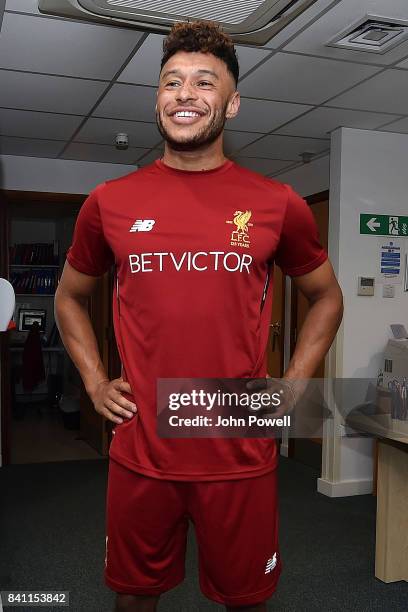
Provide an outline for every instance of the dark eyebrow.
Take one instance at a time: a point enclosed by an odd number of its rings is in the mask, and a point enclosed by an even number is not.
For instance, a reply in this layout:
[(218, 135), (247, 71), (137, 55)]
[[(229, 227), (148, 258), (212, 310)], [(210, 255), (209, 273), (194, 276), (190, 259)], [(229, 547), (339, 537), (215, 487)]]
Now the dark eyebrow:
[[(210, 70), (206, 69), (200, 69), (196, 71), (196, 74), (208, 74), (212, 76), (216, 79), (219, 80), (219, 79), (218, 75), (214, 72)], [(172, 69), (174, 70), (169, 70), (164, 73), (161, 78), (163, 79), (172, 74), (179, 75), (180, 75), (180, 71), (176, 69)]]

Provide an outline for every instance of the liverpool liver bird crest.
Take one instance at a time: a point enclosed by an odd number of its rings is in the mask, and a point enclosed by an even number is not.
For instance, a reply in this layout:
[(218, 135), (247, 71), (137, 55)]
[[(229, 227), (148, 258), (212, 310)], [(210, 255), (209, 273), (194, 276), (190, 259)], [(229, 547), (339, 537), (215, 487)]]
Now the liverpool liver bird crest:
[(234, 212), (234, 223), (237, 227), (238, 231), (244, 232), (248, 232), (248, 222), (252, 215), (251, 211), (246, 210), (245, 212), (238, 210)]

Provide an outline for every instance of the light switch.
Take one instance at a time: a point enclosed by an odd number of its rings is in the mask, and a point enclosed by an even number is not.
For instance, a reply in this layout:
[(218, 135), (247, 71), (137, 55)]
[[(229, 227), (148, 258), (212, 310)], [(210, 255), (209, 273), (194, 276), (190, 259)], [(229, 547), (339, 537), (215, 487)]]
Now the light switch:
[(395, 287), (394, 285), (384, 284), (383, 287), (383, 291), (382, 293), (383, 297), (390, 298), (396, 297), (395, 296)]

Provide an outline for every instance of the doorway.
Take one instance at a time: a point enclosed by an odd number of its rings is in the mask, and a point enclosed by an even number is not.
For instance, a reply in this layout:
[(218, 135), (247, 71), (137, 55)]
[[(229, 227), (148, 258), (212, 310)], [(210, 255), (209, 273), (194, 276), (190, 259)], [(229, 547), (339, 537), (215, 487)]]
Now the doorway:
[[(1, 253), (1, 275), (12, 282), (16, 295), (15, 321), (16, 329), (3, 334), (1, 368), (2, 404), (1, 423), (3, 464), (20, 464), (81, 459), (100, 459), (107, 455), (107, 435), (100, 415), (89, 425), (81, 380), (61, 342), (54, 318), (54, 295), (64, 265), (66, 252), (71, 243), (76, 217), (86, 195), (57, 194), (9, 191), (4, 193), (3, 222), (3, 247)], [(103, 342), (105, 318), (90, 304), (98, 339)], [(97, 291), (103, 291), (103, 280)]]

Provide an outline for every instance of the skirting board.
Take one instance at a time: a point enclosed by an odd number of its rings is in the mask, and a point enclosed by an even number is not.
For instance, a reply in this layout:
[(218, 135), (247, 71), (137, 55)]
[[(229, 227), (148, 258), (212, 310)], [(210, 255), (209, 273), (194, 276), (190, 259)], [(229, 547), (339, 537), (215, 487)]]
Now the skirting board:
[(336, 482), (331, 482), (319, 477), (317, 480), (317, 488), (318, 492), (329, 497), (339, 497), (369, 494), (373, 492), (373, 483), (372, 479), (358, 480), (351, 480)]

